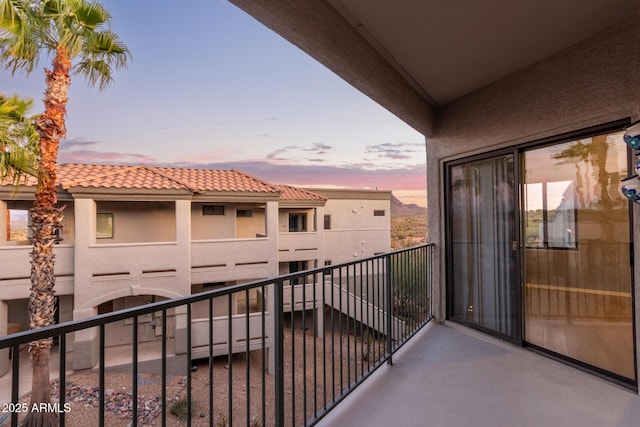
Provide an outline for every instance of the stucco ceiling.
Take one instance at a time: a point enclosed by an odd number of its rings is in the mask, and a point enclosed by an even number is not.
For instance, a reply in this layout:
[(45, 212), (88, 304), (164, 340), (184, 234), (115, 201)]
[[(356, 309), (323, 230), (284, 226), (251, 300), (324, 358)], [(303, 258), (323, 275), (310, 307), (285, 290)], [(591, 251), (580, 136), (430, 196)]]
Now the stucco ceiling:
[(640, 10), (640, 0), (396, 0), (327, 0), (349, 23), (404, 76), (411, 85), (434, 106), (445, 104), (575, 43), (597, 32)]

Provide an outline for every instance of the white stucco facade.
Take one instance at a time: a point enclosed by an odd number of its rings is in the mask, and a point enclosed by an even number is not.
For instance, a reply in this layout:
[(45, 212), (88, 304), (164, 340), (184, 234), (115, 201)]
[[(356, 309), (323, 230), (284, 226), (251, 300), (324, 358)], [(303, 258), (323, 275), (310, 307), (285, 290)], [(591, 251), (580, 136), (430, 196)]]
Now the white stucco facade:
[[(80, 189), (68, 188), (60, 192), (60, 204), (66, 205), (62, 240), (54, 249), (59, 321), (84, 319), (98, 314), (160, 300), (183, 296), (223, 286), (265, 279), (289, 272), (293, 262), (308, 269), (325, 265), (325, 259), (338, 263), (353, 260), (352, 251), (360, 257), (388, 251), (390, 247), (389, 192), (337, 190), (324, 197), (316, 195), (314, 200), (283, 200), (280, 193), (243, 192), (187, 195), (183, 193), (118, 191), (111, 188)], [(30, 191), (15, 193), (8, 187), (0, 188), (0, 228), (8, 231), (0, 235), (0, 333), (28, 329), (27, 302), (30, 284), (30, 246), (27, 240), (12, 240), (9, 233), (11, 213), (28, 209), (33, 196)], [(89, 368), (97, 361), (97, 331), (90, 330), (75, 334), (73, 349), (80, 357), (74, 357), (75, 368)], [(111, 345), (131, 343), (131, 325), (123, 321), (108, 325), (106, 344)], [(176, 352), (186, 351), (181, 335), (186, 328), (185, 313), (172, 312), (167, 320), (171, 336), (176, 338)], [(142, 340), (156, 339), (160, 319), (149, 317), (140, 320), (140, 336)], [(241, 312), (248, 307), (258, 309), (258, 296), (252, 294), (249, 301), (234, 300), (233, 312)], [(98, 233), (97, 216), (108, 214), (112, 225), (109, 237)], [(359, 247), (344, 251), (335, 241), (334, 233), (339, 233), (339, 238), (357, 241)], [(198, 319), (206, 312), (194, 307), (194, 349), (198, 344)], [(356, 223), (350, 219), (356, 206), (368, 206), (368, 213)], [(334, 228), (325, 231), (323, 224), (324, 215), (331, 215)], [(385, 211), (385, 217), (373, 217), (373, 208)], [(215, 309), (217, 313), (226, 313), (226, 303)], [(7, 367), (6, 354), (2, 363)]]

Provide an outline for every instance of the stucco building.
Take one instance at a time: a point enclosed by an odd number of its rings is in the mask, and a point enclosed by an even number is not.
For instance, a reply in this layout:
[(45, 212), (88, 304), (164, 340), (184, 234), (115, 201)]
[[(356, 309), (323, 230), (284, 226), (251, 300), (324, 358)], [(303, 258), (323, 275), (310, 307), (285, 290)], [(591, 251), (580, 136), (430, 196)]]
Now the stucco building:
[[(349, 261), (389, 251), (390, 245), (390, 191), (322, 189), (312, 190), (271, 184), (239, 171), (147, 167), (67, 164), (58, 166), (58, 204), (66, 206), (61, 239), (54, 249), (58, 321), (86, 318), (98, 314), (164, 299), (188, 295), (206, 290), (268, 278), (334, 263)], [(0, 334), (28, 328), (27, 300), (30, 286), (29, 242), (27, 235), (11, 235), (11, 228), (27, 226), (27, 211), (32, 204), (35, 182), (29, 181), (17, 191), (10, 185), (0, 186), (0, 230), (7, 230), (0, 234)], [(96, 358), (97, 344), (96, 331), (90, 330), (74, 334), (74, 351), (84, 356), (73, 358), (76, 368), (90, 367)], [(106, 345), (127, 344), (131, 339), (131, 321), (110, 324)], [(139, 320), (139, 341), (156, 340), (161, 330), (160, 319), (152, 314)], [(261, 310), (259, 294), (253, 293), (248, 298), (236, 297), (232, 305), (232, 315)], [(193, 306), (194, 352), (199, 347), (199, 323), (206, 337), (208, 306)], [(171, 313), (168, 324), (171, 337), (178, 336), (186, 326), (183, 313)], [(228, 315), (227, 301), (216, 301), (214, 315)], [(225, 353), (227, 348), (225, 336), (216, 350)], [(338, 244), (337, 240), (355, 242), (351, 245)]]

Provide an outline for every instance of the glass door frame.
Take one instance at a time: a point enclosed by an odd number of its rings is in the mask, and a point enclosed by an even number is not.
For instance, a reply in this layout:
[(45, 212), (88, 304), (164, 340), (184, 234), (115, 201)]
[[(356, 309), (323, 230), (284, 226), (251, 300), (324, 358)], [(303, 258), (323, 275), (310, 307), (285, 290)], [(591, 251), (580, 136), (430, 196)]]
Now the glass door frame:
[[(628, 201), (629, 207), (628, 211), (629, 245), (630, 268), (629, 279), (631, 298), (633, 349), (635, 378), (631, 380), (615, 373), (556, 352), (526, 341), (526, 325), (524, 321), (525, 306), (526, 302), (523, 295), (522, 304), (522, 316), (523, 320), (522, 329), (523, 337), (522, 346), (578, 368), (599, 376), (636, 391), (638, 390), (638, 365), (636, 333), (635, 275), (634, 254), (634, 226), (633, 203)], [(551, 137), (522, 144), (516, 147), (520, 156), (519, 164), (520, 170), (524, 171), (524, 160), (522, 154), (526, 151), (547, 147), (578, 139), (594, 137), (600, 135), (622, 131), (631, 124), (631, 119), (627, 118)], [(634, 153), (628, 146), (626, 150), (627, 162), (627, 176), (633, 176), (635, 172)], [(522, 247), (521, 258), (521, 287), (525, 284), (525, 274), (524, 247)], [(519, 210), (524, 213), (524, 188), (523, 184), (519, 195), (520, 199)], [(524, 242), (524, 225), (522, 222), (521, 241)]]
[[(444, 163), (445, 175), (445, 198), (444, 205), (445, 213), (446, 267), (445, 273), (447, 301), (446, 308), (446, 318), (464, 325), (518, 345), (522, 345), (523, 333), (523, 309), (521, 278), (521, 258), (520, 190), (520, 164), (518, 148), (513, 147), (507, 149), (497, 150), (450, 161)], [(514, 318), (514, 326), (515, 336), (512, 337), (476, 324), (453, 317), (454, 306), (452, 273), (454, 268), (453, 263), (452, 231), (453, 227), (452, 208), (452, 186), (451, 171), (453, 167), (484, 160), (488, 160), (506, 156), (511, 156), (513, 160), (513, 217), (511, 222), (512, 226), (510, 231), (512, 243), (511, 260), (514, 264), (511, 278), (513, 289), (513, 306), (516, 310)]]
[[(636, 292), (634, 254), (634, 223), (632, 202), (629, 201), (630, 269), (629, 283), (631, 293), (634, 359), (636, 376), (632, 384), (615, 374), (528, 343), (524, 340), (526, 326), (524, 321), (525, 305), (523, 288), (524, 284), (524, 240), (523, 215), (523, 189), (522, 180), (523, 160), (521, 154), (527, 150), (549, 146), (575, 139), (590, 137), (623, 130), (631, 124), (631, 118), (626, 118), (550, 137), (523, 143), (510, 147), (443, 162), (444, 190), (445, 251), (446, 319), (453, 321), (521, 346), (530, 348), (567, 363), (614, 381), (626, 387), (638, 390), (638, 370), (635, 290)], [(514, 186), (515, 196), (514, 222), (516, 229), (514, 236), (517, 243), (517, 252), (514, 269), (515, 275), (514, 282), (518, 311), (516, 318), (519, 323), (519, 339), (516, 340), (480, 326), (453, 318), (453, 285), (452, 278), (453, 260), (452, 251), (451, 168), (457, 166), (476, 161), (489, 159), (511, 154), (514, 158)], [(627, 161), (628, 175), (632, 177), (635, 166), (631, 149), (627, 148)]]

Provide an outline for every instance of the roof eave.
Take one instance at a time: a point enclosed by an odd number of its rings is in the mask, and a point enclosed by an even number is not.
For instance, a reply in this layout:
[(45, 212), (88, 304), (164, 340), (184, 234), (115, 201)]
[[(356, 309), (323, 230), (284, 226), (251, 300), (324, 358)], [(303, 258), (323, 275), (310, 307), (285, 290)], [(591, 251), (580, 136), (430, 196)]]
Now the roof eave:
[(325, 200), (279, 200), (279, 208), (308, 208), (321, 207), (325, 206), (326, 202)]
[(281, 193), (275, 192), (254, 192), (232, 191), (202, 191), (193, 195), (193, 202), (257, 202), (278, 201)]
[(191, 199), (193, 195), (191, 191), (183, 189), (178, 190), (156, 189), (122, 188), (106, 188), (84, 187), (74, 187), (67, 190), (74, 198), (91, 198), (97, 200), (160, 200), (164, 201), (171, 200)]

